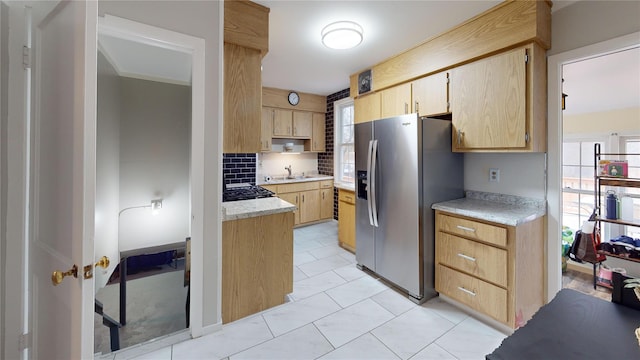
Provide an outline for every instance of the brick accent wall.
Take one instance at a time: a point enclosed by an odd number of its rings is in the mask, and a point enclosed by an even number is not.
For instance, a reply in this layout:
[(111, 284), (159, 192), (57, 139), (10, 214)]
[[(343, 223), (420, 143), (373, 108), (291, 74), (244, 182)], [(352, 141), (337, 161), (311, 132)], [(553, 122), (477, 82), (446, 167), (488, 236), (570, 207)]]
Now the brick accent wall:
[(240, 183), (249, 183), (255, 186), (256, 172), (256, 153), (248, 153), (246, 154), (223, 154), (223, 179), (227, 184)]
[[(333, 176), (334, 166), (334, 114), (333, 103), (336, 101), (350, 96), (350, 89), (348, 88), (327, 96), (327, 105), (325, 121), (326, 125), (326, 152), (318, 154), (318, 173)], [(338, 190), (334, 187), (334, 219), (338, 220)]]

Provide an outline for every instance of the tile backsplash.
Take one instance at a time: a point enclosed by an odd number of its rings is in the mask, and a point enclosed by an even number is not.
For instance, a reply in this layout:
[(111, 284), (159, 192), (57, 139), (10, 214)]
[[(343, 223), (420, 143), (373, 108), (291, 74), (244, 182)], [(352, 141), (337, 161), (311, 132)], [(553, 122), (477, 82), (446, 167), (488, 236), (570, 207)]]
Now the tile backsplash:
[(249, 183), (255, 186), (256, 180), (256, 153), (248, 153), (246, 154), (223, 154), (223, 179), (227, 184), (240, 183)]

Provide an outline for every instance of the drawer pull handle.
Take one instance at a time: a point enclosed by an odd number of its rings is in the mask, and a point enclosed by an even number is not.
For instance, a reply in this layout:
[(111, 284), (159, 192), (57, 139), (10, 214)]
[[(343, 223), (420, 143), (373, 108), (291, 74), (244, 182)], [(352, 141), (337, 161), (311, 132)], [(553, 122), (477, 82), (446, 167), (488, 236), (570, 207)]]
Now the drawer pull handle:
[(473, 292), (462, 287), (458, 287), (458, 289), (472, 296), (476, 296), (476, 293)]
[(464, 259), (474, 262), (476, 262), (476, 258), (466, 255), (459, 253), (456, 255)]
[(460, 229), (464, 231), (474, 232), (477, 231), (473, 228), (463, 226), (459, 225), (455, 226), (459, 229)]

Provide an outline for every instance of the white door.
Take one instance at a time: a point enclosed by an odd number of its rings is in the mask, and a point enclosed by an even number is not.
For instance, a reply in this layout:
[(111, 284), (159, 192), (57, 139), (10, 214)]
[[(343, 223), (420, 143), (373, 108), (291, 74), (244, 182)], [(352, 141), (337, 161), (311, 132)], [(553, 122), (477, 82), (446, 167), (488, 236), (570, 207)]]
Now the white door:
[[(32, 123), (30, 248), (29, 252), (30, 274), (30, 303), (32, 342), (30, 357), (36, 359), (84, 359), (93, 357), (93, 279), (83, 280), (83, 266), (94, 263), (93, 242), (94, 228), (96, 100), (96, 39), (97, 1), (63, 1), (52, 6), (46, 2), (33, 2), (33, 6)], [(53, 270), (68, 271), (74, 264), (78, 269), (77, 278), (68, 275), (57, 287), (52, 284)]]

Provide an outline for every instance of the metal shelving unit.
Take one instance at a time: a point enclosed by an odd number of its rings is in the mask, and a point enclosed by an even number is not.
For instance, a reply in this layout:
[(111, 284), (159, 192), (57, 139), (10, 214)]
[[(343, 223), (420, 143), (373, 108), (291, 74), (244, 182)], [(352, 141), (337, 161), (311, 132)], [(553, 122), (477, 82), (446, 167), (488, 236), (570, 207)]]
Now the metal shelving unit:
[[(594, 165), (595, 187), (594, 191), (595, 195), (595, 202), (594, 213), (591, 219), (601, 223), (607, 223), (630, 226), (640, 227), (640, 222), (635, 222), (631, 219), (608, 219), (602, 216), (602, 187), (606, 186), (613, 187), (619, 187), (640, 188), (640, 178), (629, 178), (602, 176), (599, 173), (599, 163), (603, 156), (640, 156), (640, 153), (602, 153), (600, 144), (596, 143), (594, 147)], [(640, 259), (632, 258), (599, 250), (599, 253), (608, 256), (635, 262), (640, 262)], [(596, 263), (594, 263), (594, 289), (595, 287), (595, 271)]]

